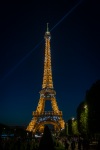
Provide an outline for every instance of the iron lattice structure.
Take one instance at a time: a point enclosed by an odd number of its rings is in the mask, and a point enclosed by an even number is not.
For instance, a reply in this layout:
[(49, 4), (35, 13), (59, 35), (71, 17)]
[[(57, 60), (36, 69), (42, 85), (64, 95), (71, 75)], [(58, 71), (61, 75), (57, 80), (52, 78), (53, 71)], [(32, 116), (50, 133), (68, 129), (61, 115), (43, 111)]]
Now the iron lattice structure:
[[(45, 33), (45, 37), (44, 35), (45, 41), (45, 51), (44, 66), (44, 70), (43, 79), (42, 90), (40, 92), (40, 97), (36, 111), (33, 111), (33, 117), (26, 130), (35, 133), (37, 131), (42, 131), (44, 128), (44, 124), (53, 124), (55, 129), (55, 130), (59, 131), (64, 128), (65, 124), (65, 123), (62, 117), (63, 116), (62, 111), (59, 110), (56, 100), (56, 91), (54, 90), (52, 76), (51, 58), (50, 42), (51, 36), (50, 32), (48, 28), (48, 23), (47, 26), (47, 31)], [(44, 111), (45, 109), (45, 103), (48, 99), (49, 100), (51, 101), (52, 111)]]

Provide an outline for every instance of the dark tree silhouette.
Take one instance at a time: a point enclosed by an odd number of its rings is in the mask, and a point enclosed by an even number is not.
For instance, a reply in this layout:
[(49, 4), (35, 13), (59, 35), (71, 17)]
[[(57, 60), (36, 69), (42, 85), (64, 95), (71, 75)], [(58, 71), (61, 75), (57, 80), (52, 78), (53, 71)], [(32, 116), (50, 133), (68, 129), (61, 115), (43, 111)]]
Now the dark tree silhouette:
[(54, 150), (54, 144), (53, 139), (51, 133), (51, 132), (48, 126), (46, 125), (44, 129), (44, 132), (42, 137), (41, 138), (39, 145), (39, 150)]
[(96, 134), (100, 134), (100, 103), (99, 105), (100, 101), (100, 80), (99, 80), (95, 82), (86, 93), (85, 100), (81, 103), (80, 104), (77, 109), (77, 113), (78, 127), (79, 132), (82, 134), (84, 132), (82, 132), (84, 128), (83, 123), (81, 120), (81, 115), (84, 119), (86, 116), (84, 116), (84, 111), (85, 113), (84, 109), (85, 103), (86, 103), (88, 111), (87, 112), (87, 131), (88, 135), (92, 136)]
[(86, 95), (86, 100), (88, 105), (89, 115), (88, 113), (89, 121), (89, 132), (93, 134), (98, 133), (100, 133), (100, 103), (99, 105), (100, 101), (100, 80), (99, 80), (95, 82), (87, 92)]
[[(84, 122), (81, 120), (87, 119), (87, 131), (86, 131), (88, 134), (88, 135), (92, 136), (96, 134), (100, 134), (100, 103), (99, 105), (100, 101), (100, 80), (99, 80), (95, 82), (86, 93), (85, 100), (82, 102), (80, 104), (77, 109), (77, 117), (78, 125), (78, 129), (81, 134), (84, 134), (83, 130), (84, 131), (85, 131), (84, 129)], [(85, 116), (86, 108), (84, 107), (86, 103), (87, 107), (87, 116)]]

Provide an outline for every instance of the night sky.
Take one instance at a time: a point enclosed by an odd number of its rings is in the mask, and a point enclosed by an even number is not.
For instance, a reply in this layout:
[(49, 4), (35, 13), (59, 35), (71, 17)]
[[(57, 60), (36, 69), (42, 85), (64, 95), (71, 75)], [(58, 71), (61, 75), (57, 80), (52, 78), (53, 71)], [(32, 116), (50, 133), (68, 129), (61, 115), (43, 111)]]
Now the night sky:
[[(65, 121), (69, 120), (73, 117), (76, 117), (76, 111), (78, 106), (85, 98), (86, 91), (89, 89), (96, 80), (100, 79), (100, 9), (97, 0), (64, 0), (60, 1), (56, 0), (54, 1), (50, 0), (46, 1), (42, 0), (44, 1), (39, 1), (30, 3), (18, 4), (11, 3), (1, 4), (0, 7), (0, 122), (9, 125), (23, 125), (27, 126), (32, 118), (32, 111), (35, 111), (38, 104), (39, 99), (40, 95), (39, 92), (42, 88), (43, 73), (44, 57), (44, 53), (45, 43), (44, 36), (46, 29), (46, 23), (49, 22), (49, 28), (51, 32), (51, 41), (52, 69), (54, 88), (56, 92), (56, 97), (59, 110), (63, 111), (63, 117)], [(47, 104), (46, 110), (49, 110), (50, 105)]]

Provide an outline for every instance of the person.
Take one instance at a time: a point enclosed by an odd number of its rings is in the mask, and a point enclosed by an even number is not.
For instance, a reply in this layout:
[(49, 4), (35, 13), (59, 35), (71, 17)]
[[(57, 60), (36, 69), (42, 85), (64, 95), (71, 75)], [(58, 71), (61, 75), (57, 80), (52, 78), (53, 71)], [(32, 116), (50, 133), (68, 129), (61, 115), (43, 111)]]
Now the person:
[(68, 140), (66, 138), (64, 142), (65, 148), (65, 150), (68, 150), (69, 146)]
[(99, 138), (98, 143), (96, 149), (96, 150), (100, 150), (100, 140)]
[(73, 139), (71, 142), (71, 150), (75, 150), (75, 141)]
[(81, 137), (79, 137), (78, 142), (78, 150), (81, 150), (82, 145), (82, 141)]
[(30, 150), (30, 144), (28, 140), (26, 150)]
[(89, 150), (89, 140), (86, 138), (84, 138), (82, 143), (83, 149), (84, 150)]

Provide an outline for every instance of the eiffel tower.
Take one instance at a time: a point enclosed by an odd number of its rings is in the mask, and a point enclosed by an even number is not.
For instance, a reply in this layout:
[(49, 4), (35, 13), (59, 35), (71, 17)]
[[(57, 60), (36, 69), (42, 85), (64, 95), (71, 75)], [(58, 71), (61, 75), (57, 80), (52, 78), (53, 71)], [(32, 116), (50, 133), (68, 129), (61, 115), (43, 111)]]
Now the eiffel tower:
[[(26, 130), (32, 132), (32, 133), (36, 133), (38, 131), (43, 132), (44, 126), (46, 124), (52, 124), (54, 126), (54, 130), (59, 131), (63, 129), (64, 129), (65, 123), (62, 117), (62, 111), (59, 110), (56, 100), (56, 91), (54, 90), (52, 76), (51, 58), (50, 42), (51, 36), (48, 26), (48, 22), (47, 24), (47, 32), (46, 30), (44, 38), (45, 40), (45, 50), (44, 67), (44, 72), (43, 77), (42, 90), (40, 92), (40, 97), (36, 111), (33, 111), (33, 117)], [(45, 104), (47, 100), (51, 101), (52, 111), (45, 111)]]

